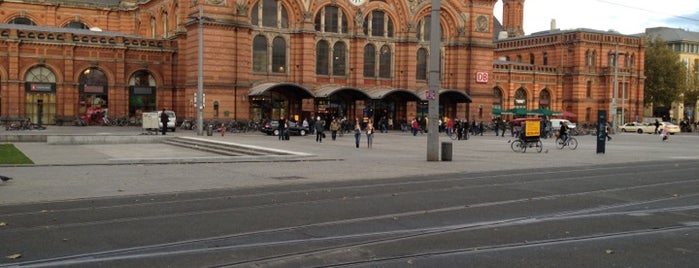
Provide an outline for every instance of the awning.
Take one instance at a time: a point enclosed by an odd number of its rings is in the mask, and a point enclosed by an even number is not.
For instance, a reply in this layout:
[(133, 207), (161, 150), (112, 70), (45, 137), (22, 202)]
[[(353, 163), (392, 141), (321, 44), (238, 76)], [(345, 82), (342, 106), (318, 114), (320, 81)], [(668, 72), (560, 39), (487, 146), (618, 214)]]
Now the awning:
[(367, 92), (372, 99), (382, 99), (389, 95), (399, 93), (410, 96), (410, 97), (414, 97), (415, 100), (419, 100), (421, 99), (419, 95), (415, 94), (415, 92), (406, 89), (402, 89), (389, 87), (377, 87), (373, 88), (367, 89)]
[(334, 94), (340, 92), (351, 92), (348, 94), (355, 96), (355, 99), (363, 99), (372, 97), (365, 92), (359, 89), (355, 88), (337, 85), (324, 85), (316, 88), (315, 91), (315, 97), (320, 98), (325, 98), (329, 97)]
[[(449, 98), (456, 101), (456, 102), (463, 103), (470, 103), (473, 101), (472, 100), (468, 94), (463, 91), (455, 89), (440, 89), (439, 93), (440, 95), (440, 101), (442, 95), (449, 96)], [(423, 98), (423, 100), (426, 100), (426, 97), (422, 95), (426, 95), (426, 91), (421, 92), (421, 98)]]
[[(300, 98), (312, 98), (316, 96), (313, 93), (307, 89), (299, 85), (291, 83), (280, 83), (274, 82), (272, 83), (263, 83), (252, 87), (248, 96), (260, 96), (265, 94), (269, 90), (282, 87), (288, 87), (298, 89), (293, 91), (293, 93), (299, 95)], [(290, 93), (290, 91), (284, 91), (284, 93)]]

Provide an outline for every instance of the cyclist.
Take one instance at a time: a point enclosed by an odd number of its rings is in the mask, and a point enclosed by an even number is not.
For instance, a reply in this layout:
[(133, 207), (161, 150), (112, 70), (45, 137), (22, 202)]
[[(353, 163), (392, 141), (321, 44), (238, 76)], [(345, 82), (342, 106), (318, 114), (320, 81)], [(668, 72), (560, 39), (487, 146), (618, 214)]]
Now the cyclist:
[(565, 122), (561, 121), (560, 123), (559, 121), (560, 126), (559, 133), (561, 139), (564, 144), (567, 142), (568, 138), (568, 130), (569, 128)]

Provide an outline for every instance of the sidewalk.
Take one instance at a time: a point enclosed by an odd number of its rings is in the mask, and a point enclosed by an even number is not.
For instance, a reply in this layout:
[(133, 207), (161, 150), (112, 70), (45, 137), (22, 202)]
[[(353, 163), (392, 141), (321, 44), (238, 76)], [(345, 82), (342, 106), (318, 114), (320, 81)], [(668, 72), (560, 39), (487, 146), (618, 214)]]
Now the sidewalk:
[[(492, 132), (463, 141), (454, 141), (441, 134), (439, 142), (450, 142), (453, 147), (452, 161), (426, 161), (427, 135), (414, 136), (403, 132), (375, 133), (373, 149), (366, 148), (366, 136), (362, 135), (362, 146), (355, 148), (353, 135), (345, 135), (332, 142), (329, 135), (320, 143), (315, 142), (315, 136), (292, 136), (290, 141), (280, 141), (276, 137), (255, 133), (197, 136), (195, 131), (177, 131), (166, 136), (186, 136), (279, 149), (310, 154), (309, 156), (280, 160), (213, 161), (188, 165), (189, 160), (222, 158), (213, 154), (159, 143), (135, 144), (49, 145), (45, 143), (14, 143), (17, 147), (37, 164), (32, 166), (3, 166), (1, 173), (16, 179), (0, 185), (0, 204), (157, 193), (286, 184), (417, 176), (437, 176), (445, 174), (512, 170), (530, 168), (564, 167), (572, 169), (581, 166), (659, 160), (686, 159), (699, 159), (699, 153), (694, 148), (699, 136), (673, 136), (670, 143), (661, 143), (655, 135), (624, 134), (615, 136), (615, 140), (607, 145), (605, 154), (597, 154), (595, 136), (577, 136), (580, 145), (576, 151), (555, 149), (553, 140), (543, 140), (544, 152), (514, 153), (510, 148), (509, 137), (495, 137)], [(142, 135), (140, 128), (118, 127), (50, 127), (30, 134), (59, 135)], [(161, 164), (153, 164), (142, 159), (159, 159)], [(0, 135), (14, 135), (16, 131), (0, 131)]]

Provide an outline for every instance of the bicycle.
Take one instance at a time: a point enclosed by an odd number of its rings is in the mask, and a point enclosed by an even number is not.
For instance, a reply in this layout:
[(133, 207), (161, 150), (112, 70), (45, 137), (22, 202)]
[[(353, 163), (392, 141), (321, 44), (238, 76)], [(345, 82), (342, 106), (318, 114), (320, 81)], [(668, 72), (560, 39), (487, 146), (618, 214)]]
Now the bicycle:
[(578, 145), (578, 141), (575, 138), (568, 136), (567, 140), (564, 143), (563, 141), (560, 137), (556, 138), (556, 147), (559, 149), (563, 149), (563, 147), (568, 146), (569, 149), (574, 150), (576, 149)]
[(518, 152), (525, 153), (527, 148), (532, 148), (532, 147), (536, 149), (537, 153), (541, 153), (541, 152), (543, 148), (543, 144), (539, 138), (537, 137), (528, 137), (530, 138), (521, 139), (519, 138), (511, 143), (511, 147), (514, 152)]

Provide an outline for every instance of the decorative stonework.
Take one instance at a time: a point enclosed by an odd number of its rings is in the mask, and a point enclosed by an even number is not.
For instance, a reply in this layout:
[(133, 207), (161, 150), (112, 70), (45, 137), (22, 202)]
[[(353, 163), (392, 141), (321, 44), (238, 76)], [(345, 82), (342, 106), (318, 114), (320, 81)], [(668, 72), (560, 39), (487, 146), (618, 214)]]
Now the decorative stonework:
[(487, 32), (489, 28), (489, 20), (487, 16), (483, 15), (479, 15), (476, 19), (475, 30), (478, 32)]
[(237, 10), (236, 14), (240, 16), (244, 16), (248, 14), (247, 13), (249, 8), (249, 6), (245, 0), (239, 0), (236, 2), (236, 6)]

